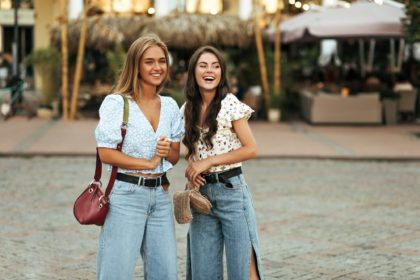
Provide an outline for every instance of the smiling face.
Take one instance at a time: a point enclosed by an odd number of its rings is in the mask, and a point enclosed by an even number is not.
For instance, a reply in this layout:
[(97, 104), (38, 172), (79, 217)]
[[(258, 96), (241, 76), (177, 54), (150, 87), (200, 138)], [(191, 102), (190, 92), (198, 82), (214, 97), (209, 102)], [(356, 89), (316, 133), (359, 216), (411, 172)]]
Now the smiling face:
[(166, 78), (168, 71), (168, 63), (164, 51), (160, 47), (155, 45), (150, 47), (145, 51), (140, 60), (140, 83), (144, 85), (148, 85), (157, 87), (157, 86), (161, 85)]
[(219, 60), (214, 54), (207, 52), (202, 54), (199, 58), (195, 67), (195, 73), (194, 71), (196, 81), (201, 92), (215, 92), (220, 82), (222, 72)]

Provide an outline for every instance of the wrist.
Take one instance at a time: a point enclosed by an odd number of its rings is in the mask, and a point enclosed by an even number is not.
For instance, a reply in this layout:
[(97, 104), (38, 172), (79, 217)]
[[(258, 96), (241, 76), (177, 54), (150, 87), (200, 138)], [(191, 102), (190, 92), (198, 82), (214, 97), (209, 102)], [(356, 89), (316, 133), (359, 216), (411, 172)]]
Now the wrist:
[(214, 156), (209, 156), (211, 157), (206, 158), (206, 160), (209, 166), (209, 168), (213, 167), (216, 163), (215, 162)]
[(157, 167), (157, 166), (160, 162), (161, 158), (157, 156), (154, 156), (150, 161), (150, 169), (153, 169)]

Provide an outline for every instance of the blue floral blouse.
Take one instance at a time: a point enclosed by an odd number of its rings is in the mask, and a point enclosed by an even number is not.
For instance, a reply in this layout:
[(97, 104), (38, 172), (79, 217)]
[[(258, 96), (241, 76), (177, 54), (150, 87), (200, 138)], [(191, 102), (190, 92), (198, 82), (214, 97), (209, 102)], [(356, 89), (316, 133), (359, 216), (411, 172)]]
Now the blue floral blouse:
[[(161, 136), (165, 136), (176, 142), (180, 142), (182, 136), (184, 132), (184, 128), (177, 103), (170, 97), (159, 96), (161, 101), (160, 118), (156, 133), (151, 124), (133, 99), (128, 95), (129, 115), (126, 136), (122, 148), (123, 153), (136, 158), (150, 159), (154, 156), (158, 138)], [(100, 119), (97, 127), (95, 131), (97, 147), (113, 148), (116, 149), (118, 143), (121, 142), (121, 126), (123, 119), (124, 102), (122, 97), (118, 94), (111, 94), (106, 97), (101, 105), (99, 112)], [(167, 171), (174, 166), (164, 158), (161, 163), (154, 170), (130, 170), (119, 168), (119, 172), (125, 173), (128, 172), (140, 172), (150, 174), (162, 173)]]

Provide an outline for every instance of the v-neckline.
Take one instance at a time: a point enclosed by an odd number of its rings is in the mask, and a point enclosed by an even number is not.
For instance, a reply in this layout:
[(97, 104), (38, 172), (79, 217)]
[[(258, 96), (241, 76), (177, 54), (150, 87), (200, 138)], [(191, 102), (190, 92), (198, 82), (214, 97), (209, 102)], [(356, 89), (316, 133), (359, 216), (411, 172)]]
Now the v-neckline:
[(154, 134), (158, 134), (157, 133), (159, 129), (162, 115), (162, 110), (163, 104), (162, 99), (160, 95), (158, 95), (160, 101), (159, 118), (157, 126), (155, 130), (152, 124), (146, 116), (140, 107), (134, 99), (133, 100), (136, 106), (148, 124), (150, 128), (153, 132)]

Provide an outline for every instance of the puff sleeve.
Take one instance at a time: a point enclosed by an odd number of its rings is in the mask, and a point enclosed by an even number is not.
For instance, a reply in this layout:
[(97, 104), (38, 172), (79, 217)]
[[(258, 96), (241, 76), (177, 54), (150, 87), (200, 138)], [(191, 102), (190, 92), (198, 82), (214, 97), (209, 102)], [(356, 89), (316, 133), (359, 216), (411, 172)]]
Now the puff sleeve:
[(184, 134), (184, 123), (182, 117), (181, 119), (181, 114), (178, 106), (176, 102), (172, 99), (171, 100), (173, 110), (171, 126), (171, 134), (170, 138), (175, 142), (180, 142), (182, 137)]
[(254, 111), (254, 110), (249, 107), (249, 106), (238, 100), (236, 96), (232, 94), (228, 94), (225, 99), (226, 99), (226, 106), (227, 114), (229, 121), (235, 121), (244, 118), (249, 119)]
[(120, 95), (113, 94), (107, 96), (102, 103), (99, 111), (99, 115), (100, 119), (97, 127), (95, 132), (97, 147), (112, 148), (116, 148), (118, 143), (122, 141), (121, 130), (121, 126), (123, 118), (123, 110), (124, 106), (123, 99)]

